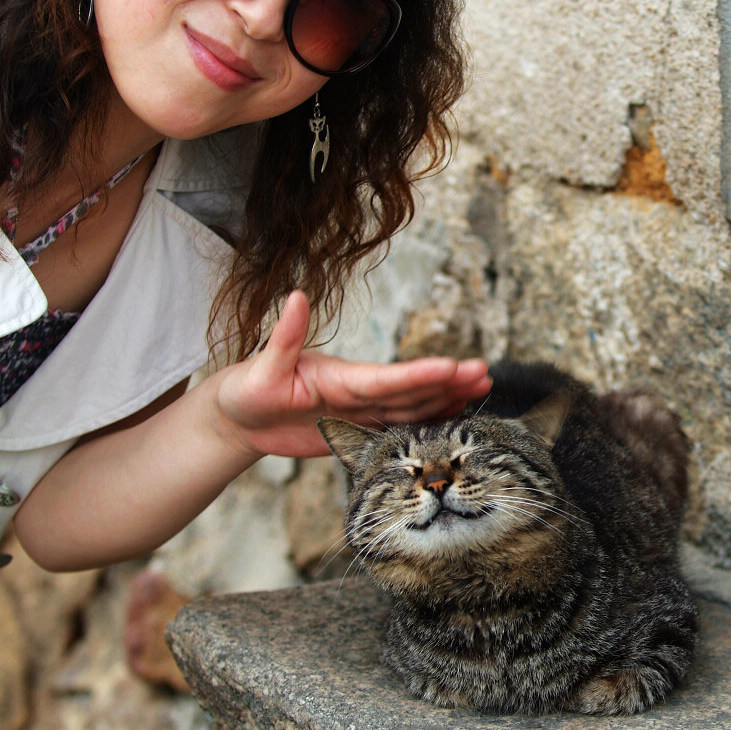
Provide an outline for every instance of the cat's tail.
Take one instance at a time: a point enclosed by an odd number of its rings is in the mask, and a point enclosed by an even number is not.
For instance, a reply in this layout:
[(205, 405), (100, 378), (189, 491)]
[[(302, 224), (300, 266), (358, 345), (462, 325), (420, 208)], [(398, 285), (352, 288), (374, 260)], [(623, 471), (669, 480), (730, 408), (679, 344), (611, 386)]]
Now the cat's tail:
[(657, 485), (674, 519), (679, 520), (684, 506), (688, 486), (687, 471), (689, 442), (681, 427), (678, 415), (671, 410), (659, 396), (646, 390), (613, 391), (599, 398), (599, 405), (614, 436), (629, 449), (640, 466), (649, 473)]

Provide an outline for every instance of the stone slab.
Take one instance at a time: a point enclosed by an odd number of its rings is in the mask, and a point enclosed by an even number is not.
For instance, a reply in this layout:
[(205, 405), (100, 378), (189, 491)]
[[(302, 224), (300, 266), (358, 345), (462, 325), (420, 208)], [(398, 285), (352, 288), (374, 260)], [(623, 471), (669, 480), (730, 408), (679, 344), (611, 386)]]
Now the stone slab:
[(665, 704), (639, 716), (608, 719), (561, 713), (538, 718), (475, 714), (467, 711), (438, 708), (409, 696), (395, 676), (380, 661), (380, 637), (388, 609), (387, 603), (364, 579), (342, 582), (334, 581), (278, 591), (225, 595), (197, 600), (182, 609), (167, 630), (167, 640), (200, 705), (212, 716), (217, 728), (309, 728), (315, 730), (385, 730), (389, 728), (597, 728), (628, 729), (691, 728), (718, 729), (731, 727), (731, 608), (723, 603), (700, 599), (702, 639), (695, 667), (685, 686), (673, 694)]

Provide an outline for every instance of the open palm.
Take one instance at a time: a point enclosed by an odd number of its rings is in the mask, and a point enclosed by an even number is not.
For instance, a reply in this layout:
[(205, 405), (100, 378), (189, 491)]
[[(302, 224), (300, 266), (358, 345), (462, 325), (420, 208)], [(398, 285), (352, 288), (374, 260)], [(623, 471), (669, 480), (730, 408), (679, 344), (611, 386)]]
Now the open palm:
[(309, 305), (304, 293), (292, 292), (266, 347), (256, 356), (223, 371), (219, 394), (219, 405), (249, 449), (258, 454), (275, 454), (299, 457), (323, 455), (329, 452), (314, 423), (321, 415), (333, 415), (369, 425), (421, 419), (458, 410), (468, 400), (486, 395), (490, 386), (486, 364), (480, 360), (456, 361), (450, 358), (430, 358), (389, 365), (353, 362), (303, 349), (309, 326)]

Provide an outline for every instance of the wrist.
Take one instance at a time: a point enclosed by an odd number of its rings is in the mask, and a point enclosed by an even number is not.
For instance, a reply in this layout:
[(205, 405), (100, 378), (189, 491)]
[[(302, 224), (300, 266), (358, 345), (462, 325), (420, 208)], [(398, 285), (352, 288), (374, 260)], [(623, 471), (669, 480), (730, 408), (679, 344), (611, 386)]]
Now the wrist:
[(228, 377), (233, 366), (229, 366), (215, 373), (200, 383), (201, 393), (207, 406), (209, 428), (213, 437), (223, 449), (230, 451), (237, 458), (241, 459), (245, 469), (267, 454), (254, 447), (249, 437), (250, 433), (234, 415), (235, 411), (231, 406), (231, 398), (229, 394)]

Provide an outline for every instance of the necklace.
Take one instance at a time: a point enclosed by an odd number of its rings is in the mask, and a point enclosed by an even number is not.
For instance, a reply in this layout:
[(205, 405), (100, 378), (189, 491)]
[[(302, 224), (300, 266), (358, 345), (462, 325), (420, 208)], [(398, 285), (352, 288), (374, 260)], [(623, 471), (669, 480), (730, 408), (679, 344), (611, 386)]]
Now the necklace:
[[(144, 156), (144, 153), (125, 165), (107, 180), (107, 182), (85, 197), (65, 213), (42, 234), (18, 250), (20, 254), (29, 267), (38, 261), (38, 255), (62, 234), (82, 218), (103, 198), (105, 191), (113, 188), (134, 168)], [(10, 190), (20, 174), (26, 145), (26, 127), (14, 133), (13, 144), (13, 151), (8, 189)], [(12, 206), (5, 213), (0, 224), (8, 239), (13, 242), (15, 235), (19, 213), (18, 206)]]

